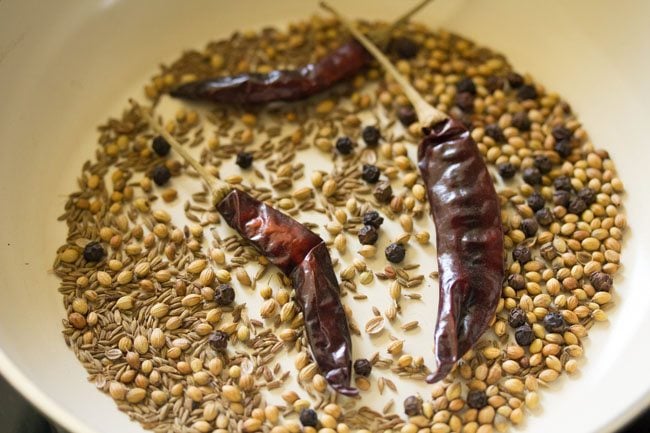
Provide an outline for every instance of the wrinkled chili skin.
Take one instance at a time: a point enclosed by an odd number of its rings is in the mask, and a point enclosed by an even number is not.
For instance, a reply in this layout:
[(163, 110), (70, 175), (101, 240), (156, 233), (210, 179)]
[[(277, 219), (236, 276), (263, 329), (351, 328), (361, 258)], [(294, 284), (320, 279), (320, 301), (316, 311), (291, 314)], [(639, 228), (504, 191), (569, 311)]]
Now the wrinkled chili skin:
[(357, 42), (353, 40), (345, 43), (335, 50), (315, 63), (309, 64), (295, 70), (275, 70), (264, 74), (252, 73), (199, 80), (184, 84), (174, 89), (170, 92), (172, 96), (185, 99), (227, 103), (239, 103), (243, 104), (266, 103), (276, 101), (293, 101), (307, 98), (330, 88), (339, 82), (353, 77), (366, 66), (370, 63), (371, 57), (367, 51)]
[(433, 218), (436, 226), (439, 281), (440, 287), (438, 317), (435, 330), (435, 354), (438, 370), (427, 378), (427, 382), (433, 383), (445, 377), (457, 362), (477, 341), (487, 328), (495, 313), (500, 296), (504, 276), (503, 253), (503, 237), (500, 204), (489, 173), (476, 144), (463, 124), (455, 120), (447, 119), (428, 128), (418, 150), (418, 164), (425, 184)]
[(261, 251), (269, 261), (280, 268), (291, 280), (296, 293), (296, 301), (303, 313), (307, 338), (316, 362), (333, 389), (342, 394), (352, 396), (358, 395), (358, 391), (350, 385), (352, 367), (351, 354), (351, 340), (347, 317), (340, 300), (338, 283), (327, 248), (323, 240), (304, 226), (292, 218), (239, 190), (233, 190), (217, 205), (217, 209), (229, 225)]

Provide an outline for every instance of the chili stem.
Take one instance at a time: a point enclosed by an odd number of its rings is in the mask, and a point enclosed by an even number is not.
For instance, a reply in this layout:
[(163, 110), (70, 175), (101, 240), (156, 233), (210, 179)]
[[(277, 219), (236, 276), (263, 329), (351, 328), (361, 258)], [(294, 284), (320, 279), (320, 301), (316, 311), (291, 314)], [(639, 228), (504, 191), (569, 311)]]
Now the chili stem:
[(192, 157), (172, 135), (156, 121), (153, 118), (148, 112), (133, 99), (129, 99), (130, 104), (135, 107), (153, 130), (164, 138), (177, 153), (194, 168), (205, 182), (210, 192), (213, 195), (216, 205), (231, 189), (230, 185), (210, 174), (196, 159)]
[(425, 101), (423, 97), (416, 91), (405, 77), (401, 75), (384, 54), (364, 35), (357, 29), (355, 25), (346, 18), (342, 16), (333, 8), (325, 2), (321, 2), (320, 5), (337, 17), (352, 34), (375, 58), (382, 66), (395, 80), (402, 88), (405, 94), (413, 106), (420, 122), (424, 126), (429, 126), (449, 118), (446, 114), (435, 108)]

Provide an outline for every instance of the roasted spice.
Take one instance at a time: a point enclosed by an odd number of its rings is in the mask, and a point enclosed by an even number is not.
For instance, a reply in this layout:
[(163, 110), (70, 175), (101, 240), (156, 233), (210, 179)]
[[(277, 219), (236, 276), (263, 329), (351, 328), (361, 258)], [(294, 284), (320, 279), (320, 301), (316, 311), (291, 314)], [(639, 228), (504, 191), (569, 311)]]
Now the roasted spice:
[(225, 351), (228, 345), (228, 341), (229, 339), (228, 334), (222, 331), (216, 330), (209, 336), (208, 341), (212, 348), (218, 351)]
[(373, 196), (381, 203), (387, 203), (391, 200), (393, 193), (392, 188), (389, 181), (383, 181), (378, 183), (373, 192)]
[(571, 196), (570, 192), (563, 190), (558, 190), (553, 193), (553, 203), (556, 205), (560, 206), (567, 207), (571, 198)]
[(372, 364), (369, 360), (364, 358), (360, 358), (355, 361), (353, 365), (354, 370), (356, 374), (362, 376), (367, 377), (371, 374), (372, 368)]
[(417, 116), (415, 111), (412, 107), (408, 106), (409, 107), (400, 107), (397, 112), (397, 116), (400, 122), (403, 126), (407, 127), (416, 122), (417, 120)]
[(521, 346), (528, 346), (535, 340), (535, 335), (532, 329), (529, 324), (525, 324), (515, 329), (515, 339), (517, 343)]
[(612, 290), (613, 281), (612, 277), (608, 274), (598, 271), (600, 272), (594, 272), (590, 277), (590, 281), (593, 287), (598, 291), (603, 291), (608, 292)]
[(477, 390), (473, 390), (468, 392), (467, 399), (467, 405), (471, 408), (476, 409), (480, 409), (484, 407), (488, 404), (487, 396), (484, 391)]
[(516, 128), (521, 132), (525, 132), (529, 131), (531, 127), (531, 123), (526, 112), (518, 112), (513, 115), (511, 123)]
[(534, 191), (527, 199), (527, 203), (530, 208), (534, 211), (537, 211), (543, 208), (545, 204), (545, 199), (539, 193), (535, 192)]
[(90, 242), (84, 247), (83, 254), (84, 259), (88, 262), (98, 262), (104, 258), (106, 253), (102, 245), (98, 242)]
[(551, 210), (547, 208), (543, 208), (535, 212), (535, 217), (539, 224), (543, 226), (549, 226), (554, 220), (554, 216)]
[(523, 170), (522, 177), (525, 182), (531, 185), (537, 185), (541, 184), (542, 177), (539, 169), (535, 167), (528, 167)]
[(384, 220), (377, 211), (372, 210), (364, 213), (362, 217), (362, 221), (364, 225), (368, 225), (378, 229), (382, 224)]
[(523, 85), (517, 92), (517, 97), (520, 101), (536, 99), (538, 96), (536, 89), (533, 85)]
[(378, 239), (378, 233), (377, 229), (373, 226), (369, 225), (365, 225), (358, 231), (358, 236), (359, 242), (363, 245), (372, 245), (376, 243)]
[(507, 279), (508, 285), (514, 289), (516, 291), (522, 290), (526, 288), (525, 284), (526, 284), (524, 277), (520, 274), (510, 274)]
[(587, 208), (587, 206), (585, 202), (582, 198), (578, 197), (572, 197), (569, 201), (567, 209), (570, 213), (578, 215), (582, 214)]
[(416, 416), (421, 414), (423, 408), (422, 401), (419, 397), (415, 396), (408, 396), (404, 401), (404, 411), (406, 415), (411, 416)]
[(503, 143), (507, 140), (504, 134), (502, 129), (497, 125), (499, 124), (490, 124), (485, 127), (485, 134), (490, 137), (497, 143)]
[(524, 84), (524, 78), (519, 74), (515, 72), (509, 72), (507, 76), (507, 80), (511, 88), (516, 89), (520, 87)]
[(566, 139), (567, 140), (562, 140), (558, 141), (555, 143), (553, 148), (561, 157), (565, 158), (571, 155), (572, 151), (572, 145), (570, 140)]
[(378, 167), (374, 165), (370, 164), (364, 164), (362, 168), (362, 174), (361, 176), (363, 180), (369, 183), (374, 183), (378, 182), (380, 175), (380, 171)]
[(552, 168), (552, 163), (550, 159), (545, 155), (536, 155), (534, 159), (534, 165), (542, 174), (546, 174), (550, 172)]
[(564, 332), (566, 325), (563, 317), (561, 313), (557, 312), (550, 312), (544, 316), (543, 321), (543, 325), (545, 329), (549, 332), (554, 333), (560, 333)]
[(253, 154), (249, 152), (246, 152), (242, 151), (237, 154), (236, 159), (236, 164), (243, 169), (247, 169), (251, 167), (253, 162)]
[(392, 39), (389, 44), (389, 50), (395, 52), (399, 58), (406, 59), (410, 59), (415, 58), (419, 50), (419, 45), (414, 41), (410, 38), (406, 37), (397, 37)]
[(540, 255), (545, 259), (549, 261), (552, 261), (557, 255), (556, 249), (555, 248), (551, 242), (545, 244), (540, 247)]
[(455, 105), (459, 107), (463, 111), (467, 113), (472, 113), (474, 106), (474, 95), (468, 92), (461, 92), (456, 95), (455, 100)]
[(306, 427), (316, 427), (318, 424), (318, 416), (315, 410), (310, 408), (306, 408), (301, 411), (299, 417), (301, 424)]
[(551, 132), (556, 141), (569, 140), (570, 140), (573, 134), (573, 132), (569, 129), (564, 126), (555, 126), (552, 130)]
[[(464, 77), (457, 82), (456, 85), (457, 92), (460, 93), (466, 92), (472, 95), (476, 95), (476, 87), (473, 81), (470, 77)], [(486, 129), (486, 134), (487, 132), (487, 127)]]
[(508, 162), (506, 163), (499, 163), (497, 166), (498, 171), (500, 176), (504, 179), (509, 179), (513, 178), (516, 173), (516, 167), (512, 164)]
[(571, 179), (567, 176), (562, 175), (554, 179), (553, 184), (554, 188), (557, 190), (561, 190), (569, 192), (573, 191), (573, 187), (571, 183)]
[(377, 127), (370, 125), (367, 126), (362, 129), (362, 137), (366, 145), (373, 147), (377, 145), (381, 137), (379, 129)]
[(234, 302), (235, 298), (235, 292), (232, 286), (228, 284), (221, 284), (216, 288), (215, 295), (215, 302), (220, 306), (229, 306)]
[(590, 188), (589, 187), (585, 187), (578, 191), (578, 197), (584, 201), (587, 206), (588, 206), (592, 204), (596, 201), (596, 193)]
[(526, 314), (521, 308), (515, 306), (510, 312), (508, 317), (508, 321), (509, 325), (513, 328), (517, 328), (527, 323), (527, 319)]
[(386, 247), (385, 252), (386, 259), (392, 263), (399, 263), (404, 260), (406, 252), (404, 246), (398, 243), (391, 243)]
[(335, 145), (338, 152), (343, 155), (348, 155), (352, 153), (354, 146), (353, 142), (350, 138), (346, 136), (343, 136), (338, 138)]
[(171, 177), (171, 173), (167, 166), (163, 165), (158, 165), (152, 170), (151, 176), (154, 182), (159, 186), (161, 186), (167, 183)]
[(531, 237), (535, 235), (537, 233), (539, 226), (538, 222), (535, 219), (531, 218), (527, 218), (522, 221), (521, 226), (522, 231), (523, 231), (526, 236), (527, 237)]
[(152, 141), (152, 147), (155, 153), (160, 156), (166, 156), (169, 154), (171, 147), (167, 141), (161, 136), (156, 136)]
[(505, 84), (505, 80), (501, 77), (493, 75), (492, 75), (487, 78), (486, 82), (486, 86), (487, 90), (491, 93), (493, 93), (497, 90), (501, 90), (503, 89)]
[(526, 245), (522, 243), (518, 245), (513, 249), (512, 254), (513, 259), (523, 265), (531, 260), (531, 253), (530, 248)]

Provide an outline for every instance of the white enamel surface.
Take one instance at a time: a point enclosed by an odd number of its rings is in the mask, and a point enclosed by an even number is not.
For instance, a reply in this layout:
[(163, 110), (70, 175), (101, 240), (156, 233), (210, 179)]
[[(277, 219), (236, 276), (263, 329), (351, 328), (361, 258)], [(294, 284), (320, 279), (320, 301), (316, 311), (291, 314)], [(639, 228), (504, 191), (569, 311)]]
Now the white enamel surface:
[[(48, 273), (55, 249), (65, 238), (64, 224), (55, 223), (83, 161), (92, 156), (96, 142), (95, 125), (119, 111), (162, 61), (173, 59), (183, 48), (202, 47), (209, 39), (225, 36), (235, 29), (252, 29), (316, 12), (316, 1), (233, 2), (221, 1), (72, 1), (0, 0), (0, 257), (0, 370), (20, 391), (63, 426), (74, 432), (140, 432), (141, 428), (115, 409), (113, 402), (86, 382), (84, 370), (62, 341), (60, 321), (63, 311), (55, 277)], [(422, 21), (461, 33), (504, 53), (519, 71), (530, 72), (549, 88), (559, 92), (573, 105), (597, 146), (610, 149), (627, 189), (626, 210), (631, 227), (623, 251), (624, 270), (617, 280), (617, 306), (611, 311), (609, 324), (595, 326), (586, 345), (586, 360), (576, 378), (564, 379), (542, 395), (543, 410), (529, 417), (521, 430), (528, 432), (565, 431), (585, 432), (612, 431), (649, 402), (650, 378), (645, 367), (650, 354), (647, 332), (650, 327), (650, 297), (646, 274), (650, 267), (647, 180), (650, 83), (650, 38), (647, 27), (650, 3), (602, 1), (468, 1), (438, 0), (417, 17)], [(369, 2), (332, 2), (351, 16), (391, 19), (404, 9), (406, 2), (375, 1)], [(417, 344), (430, 348), (431, 340), (427, 332), (419, 332)]]

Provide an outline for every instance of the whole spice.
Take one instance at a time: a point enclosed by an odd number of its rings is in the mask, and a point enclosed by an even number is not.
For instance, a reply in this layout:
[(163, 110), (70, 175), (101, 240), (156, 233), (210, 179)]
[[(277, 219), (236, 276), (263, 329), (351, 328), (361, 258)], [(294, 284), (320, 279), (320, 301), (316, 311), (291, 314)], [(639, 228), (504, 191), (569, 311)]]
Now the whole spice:
[(531, 253), (529, 247), (523, 243), (518, 245), (513, 249), (512, 254), (513, 259), (523, 265), (531, 260)]
[(399, 263), (404, 260), (406, 252), (403, 245), (398, 243), (391, 243), (386, 247), (385, 251), (385, 255), (387, 260), (392, 263)]
[(233, 288), (230, 284), (220, 284), (215, 291), (214, 299), (218, 306), (229, 306), (234, 302), (235, 298), (235, 292)]
[(406, 37), (397, 37), (392, 39), (389, 44), (389, 50), (395, 52), (397, 56), (403, 59), (411, 59), (417, 56), (419, 49), (419, 45), (414, 41), (410, 38)]
[(358, 235), (359, 242), (363, 245), (372, 245), (376, 243), (378, 239), (378, 233), (376, 228), (370, 225), (365, 225), (359, 230)]
[(88, 262), (98, 262), (103, 259), (106, 254), (105, 250), (99, 242), (90, 242), (84, 247), (83, 254), (84, 259)]
[(525, 182), (531, 185), (537, 185), (541, 184), (541, 178), (542, 180), (541, 174), (539, 169), (535, 167), (528, 167), (523, 170), (522, 177)]
[(554, 217), (552, 211), (547, 208), (543, 208), (535, 212), (535, 217), (539, 224), (543, 226), (548, 226), (554, 221)]
[(508, 317), (508, 321), (509, 325), (513, 328), (517, 328), (527, 323), (526, 313), (519, 307), (514, 307), (510, 312)]
[(161, 186), (167, 183), (171, 177), (171, 173), (167, 166), (163, 165), (158, 165), (152, 170), (151, 176), (154, 182), (159, 186)]
[(571, 179), (567, 176), (563, 175), (554, 179), (553, 184), (556, 190), (561, 190), (570, 192), (573, 191), (573, 187), (571, 183)]
[(164, 137), (160, 136), (156, 136), (152, 142), (152, 147), (155, 153), (161, 156), (167, 156), (169, 153), (171, 148), (169, 144)]
[(488, 402), (487, 396), (484, 391), (477, 390), (473, 390), (468, 392), (467, 399), (467, 404), (470, 408), (477, 409), (481, 409), (486, 406), (487, 406)]
[(587, 208), (587, 206), (585, 202), (582, 198), (578, 197), (572, 197), (569, 201), (567, 209), (570, 213), (578, 215), (582, 214)]
[(379, 129), (377, 127), (369, 125), (363, 128), (362, 133), (362, 137), (365, 143), (369, 146), (376, 146), (378, 143), (381, 137)]
[(507, 80), (511, 88), (516, 89), (521, 87), (524, 83), (524, 78), (519, 74), (515, 72), (509, 72), (507, 76)]
[(536, 155), (534, 159), (534, 165), (542, 174), (546, 174), (550, 172), (552, 168), (552, 163), (549, 158), (545, 155)]
[(338, 152), (343, 155), (348, 155), (353, 152), (354, 144), (350, 138), (346, 136), (343, 136), (338, 138), (335, 145)]
[(565, 158), (571, 155), (572, 151), (572, 145), (570, 140), (566, 139), (558, 141), (554, 144), (553, 150), (554, 149), (561, 157)]
[(526, 112), (518, 112), (513, 115), (511, 124), (520, 131), (523, 132), (529, 131), (531, 127), (531, 123)]
[(590, 281), (593, 287), (598, 291), (603, 291), (608, 292), (612, 290), (613, 280), (611, 276), (603, 272), (598, 271), (593, 273), (590, 277)]
[(408, 396), (404, 401), (404, 411), (406, 415), (411, 416), (416, 416), (421, 414), (423, 408), (422, 401), (419, 397), (415, 396)]
[(236, 164), (240, 167), (244, 169), (250, 168), (252, 166), (253, 158), (253, 154), (249, 152), (239, 152), (237, 155), (236, 160)]
[(372, 365), (370, 361), (368, 359), (362, 358), (356, 360), (353, 365), (354, 370), (356, 374), (361, 376), (368, 377), (371, 373), (372, 369)]
[(533, 211), (537, 211), (543, 208), (545, 204), (545, 201), (541, 194), (534, 192), (527, 199), (527, 203), (528, 205)]
[(323, 240), (297, 221), (240, 190), (231, 190), (227, 184), (214, 178), (194, 159), (184, 149), (169, 133), (152, 120), (148, 114), (140, 108), (140, 113), (155, 130), (165, 137), (175, 151), (181, 155), (201, 176), (211, 191), (217, 209), (228, 225), (262, 252), (269, 262), (279, 267), (285, 275), (289, 276), (295, 291), (296, 302), (302, 311), (306, 335), (316, 363), (333, 389), (340, 393), (353, 396), (359, 392), (350, 386), (352, 364), (351, 359), (351, 340), (347, 317), (340, 300), (338, 284), (327, 248)]
[(373, 196), (381, 203), (387, 203), (391, 200), (393, 193), (392, 188), (389, 181), (383, 181), (378, 183), (373, 192)]
[[(446, 376), (457, 362), (474, 344), (487, 328), (495, 312), (500, 296), (504, 277), (503, 256), (503, 238), (500, 203), (481, 153), (465, 126), (429, 105), (373, 44), (347, 20), (339, 16), (341, 21), (390, 74), (400, 86), (414, 107), (422, 125), (424, 137), (418, 149), (418, 165), (425, 184), (433, 218), (436, 226), (440, 299), (435, 335), (435, 352), (438, 370), (426, 378), (428, 383), (436, 382)], [(387, 259), (392, 262), (398, 258), (403, 259), (403, 252), (398, 250), (397, 244), (391, 244), (386, 251)], [(468, 91), (460, 94), (472, 96)], [(397, 251), (400, 257), (392, 257)]]
[(229, 339), (228, 334), (222, 331), (215, 331), (209, 336), (208, 341), (212, 348), (218, 351), (225, 351), (228, 345), (228, 341)]
[(397, 112), (397, 116), (400, 122), (403, 126), (407, 127), (416, 122), (417, 120), (417, 115), (415, 111), (412, 107), (400, 107)]
[(364, 164), (362, 168), (362, 176), (361, 174), (363, 180), (369, 183), (374, 183), (378, 182), (380, 175), (380, 171), (378, 167), (374, 165), (370, 164)]
[(523, 290), (525, 287), (525, 281), (524, 277), (520, 274), (510, 274), (507, 280), (509, 286), (511, 287), (516, 291)]
[(527, 218), (522, 221), (521, 228), (524, 233), (527, 237), (531, 237), (535, 235), (537, 233), (539, 226), (538, 222), (535, 219), (531, 218)]
[(485, 127), (485, 134), (489, 137), (491, 137), (494, 141), (498, 143), (502, 143), (506, 141), (506, 138), (501, 128), (496, 124), (490, 124)]
[(363, 214), (362, 219), (363, 224), (371, 226), (377, 229), (381, 226), (384, 220), (377, 211), (371, 210), (373, 211), (368, 211)]
[(318, 416), (315, 410), (311, 409), (312, 408), (308, 408), (302, 410), (299, 417), (301, 424), (306, 427), (316, 427), (318, 424)]
[(543, 325), (545, 329), (549, 332), (556, 333), (560, 333), (564, 332), (566, 325), (563, 317), (561, 313), (557, 312), (550, 312), (544, 316), (543, 321)]
[(523, 85), (522, 87), (518, 89), (517, 94), (517, 98), (521, 101), (528, 100), (537, 99), (538, 95), (536, 89), (533, 85)]
[(514, 165), (508, 162), (509, 163), (500, 163), (497, 165), (497, 169), (499, 173), (500, 176), (504, 179), (509, 179), (513, 178), (516, 172), (516, 169)]
[(578, 197), (584, 201), (584, 202), (587, 206), (593, 204), (596, 200), (596, 194), (594, 190), (588, 187), (585, 187), (578, 191)]
[(570, 192), (563, 190), (558, 190), (553, 193), (553, 200), (554, 204), (560, 206), (567, 207), (571, 198), (571, 196)]
[(525, 324), (515, 329), (515, 339), (517, 343), (521, 346), (528, 346), (535, 340), (535, 335), (532, 329), (529, 324)]

